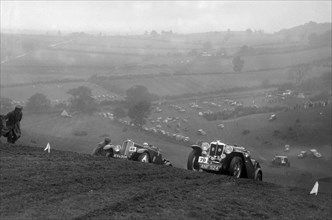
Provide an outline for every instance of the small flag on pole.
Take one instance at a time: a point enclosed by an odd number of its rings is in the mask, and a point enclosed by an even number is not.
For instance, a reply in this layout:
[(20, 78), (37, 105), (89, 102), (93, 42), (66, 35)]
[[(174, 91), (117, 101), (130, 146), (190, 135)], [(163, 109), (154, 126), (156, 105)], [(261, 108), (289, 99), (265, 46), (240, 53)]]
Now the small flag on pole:
[(45, 152), (47, 149), (49, 154), (50, 152), (50, 148), (51, 148), (49, 143), (48, 143), (45, 149), (44, 150)]
[(316, 196), (318, 192), (318, 188), (319, 186), (318, 181), (317, 180), (310, 193), (311, 194), (315, 194)]

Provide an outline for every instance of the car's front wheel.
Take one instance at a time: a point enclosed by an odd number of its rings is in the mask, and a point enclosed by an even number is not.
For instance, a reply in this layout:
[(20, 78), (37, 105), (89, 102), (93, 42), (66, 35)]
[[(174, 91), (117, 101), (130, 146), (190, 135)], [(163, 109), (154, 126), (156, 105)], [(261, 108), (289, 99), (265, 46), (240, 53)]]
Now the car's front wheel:
[(263, 176), (262, 178), (262, 172), (260, 171), (258, 171), (255, 176), (255, 180), (258, 181), (262, 181)]
[(238, 156), (234, 156), (231, 161), (229, 168), (229, 173), (231, 176), (235, 176), (236, 178), (240, 178), (242, 176), (243, 168), (243, 162), (242, 158)]
[(106, 151), (106, 157), (114, 157), (114, 153), (113, 149), (110, 149)]
[(147, 152), (143, 152), (138, 158), (138, 161), (145, 163), (150, 163), (150, 161), (149, 154)]
[(193, 149), (193, 151), (189, 154), (187, 164), (187, 168), (188, 170), (199, 171), (199, 168), (198, 159), (201, 154), (201, 152), (197, 149)]

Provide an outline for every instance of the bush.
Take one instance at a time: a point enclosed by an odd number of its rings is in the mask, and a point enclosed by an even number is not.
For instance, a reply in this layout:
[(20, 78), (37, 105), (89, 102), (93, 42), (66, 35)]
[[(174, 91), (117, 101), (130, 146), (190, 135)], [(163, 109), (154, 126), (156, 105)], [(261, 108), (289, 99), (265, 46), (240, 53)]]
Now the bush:
[(40, 93), (36, 93), (28, 99), (26, 106), (26, 110), (31, 111), (37, 112), (41, 112), (49, 110), (51, 107), (51, 102), (45, 95)]

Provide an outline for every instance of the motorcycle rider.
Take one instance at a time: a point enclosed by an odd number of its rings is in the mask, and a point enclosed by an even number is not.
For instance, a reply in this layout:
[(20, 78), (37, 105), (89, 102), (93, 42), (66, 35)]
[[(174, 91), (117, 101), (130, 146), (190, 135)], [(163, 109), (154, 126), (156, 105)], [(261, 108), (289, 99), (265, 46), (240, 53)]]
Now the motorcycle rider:
[(93, 150), (92, 155), (98, 156), (100, 155), (105, 156), (106, 152), (103, 149), (105, 146), (111, 144), (111, 139), (108, 137), (107, 137), (103, 140), (105, 141), (100, 142), (97, 147)]

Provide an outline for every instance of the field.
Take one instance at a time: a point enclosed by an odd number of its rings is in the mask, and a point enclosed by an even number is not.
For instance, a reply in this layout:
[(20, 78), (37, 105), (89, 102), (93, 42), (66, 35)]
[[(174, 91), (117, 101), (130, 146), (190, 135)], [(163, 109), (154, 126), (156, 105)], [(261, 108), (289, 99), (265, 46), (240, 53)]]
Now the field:
[[(86, 79), (94, 75), (132, 75), (169, 73), (167, 74), (188, 73), (202, 74), (209, 73), (228, 73), (233, 72), (232, 57), (219, 57), (214, 55), (218, 49), (211, 50), (211, 57), (202, 57), (204, 40), (198, 43), (189, 39), (195, 39), (195, 36), (174, 36), (168, 39), (158, 39), (139, 37), (97, 37), (68, 35), (70, 36), (31, 36), (11, 37), (5, 35), (0, 53), (4, 54), (1, 58), (1, 85), (21, 84), (42, 81), (50, 81), (62, 79)], [(283, 53), (276, 53), (242, 57), (245, 61), (243, 72), (267, 70), (267, 74), (270, 78), (269, 69), (284, 72), (287, 68), (301, 64), (306, 64), (321, 60), (328, 59), (332, 56), (330, 46)], [(239, 41), (237, 45), (224, 50), (238, 50), (243, 44)], [(195, 48), (197, 55), (190, 55), (189, 52)], [(280, 47), (280, 42), (275, 41)], [(216, 44), (215, 48), (221, 47)], [(16, 40), (20, 43), (15, 44)]]
[[(148, 88), (151, 93), (161, 96), (171, 96), (185, 94), (196, 94), (238, 88), (248, 88), (261, 86), (265, 80), (274, 85), (279, 85), (291, 82), (289, 75), (289, 70), (282, 69), (278, 70), (269, 70), (238, 74), (228, 73), (230, 74), (208, 74), (177, 76), (159, 76), (144, 78), (133, 78), (102, 80), (96, 81), (101, 87), (110, 89), (123, 95), (126, 90), (135, 85), (143, 85)], [(308, 78), (315, 76), (319, 76), (329, 70), (329, 68), (314, 68), (314, 71), (305, 76)]]

